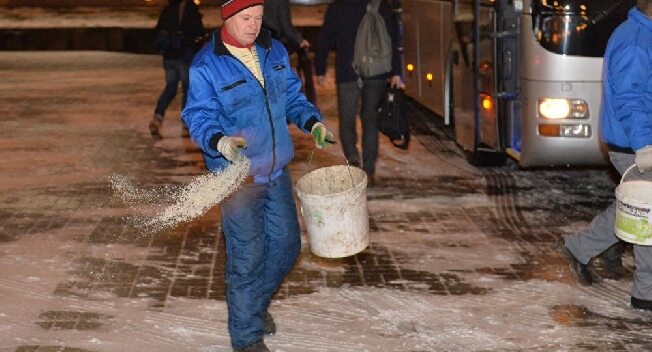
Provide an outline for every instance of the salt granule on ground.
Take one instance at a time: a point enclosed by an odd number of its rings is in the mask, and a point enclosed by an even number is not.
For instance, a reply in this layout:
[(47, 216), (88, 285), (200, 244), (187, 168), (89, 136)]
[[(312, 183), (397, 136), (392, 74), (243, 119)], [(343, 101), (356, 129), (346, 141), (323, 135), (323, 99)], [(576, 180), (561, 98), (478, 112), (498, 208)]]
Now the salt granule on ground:
[(113, 191), (122, 201), (133, 206), (140, 204), (168, 199), (173, 203), (169, 205), (159, 205), (153, 215), (130, 217), (131, 222), (137, 227), (143, 230), (154, 232), (173, 227), (183, 222), (199, 217), (238, 189), (248, 175), (250, 167), (250, 160), (243, 156), (220, 172), (213, 172), (194, 177), (191, 182), (179, 188), (164, 187), (153, 190), (144, 190), (137, 187), (124, 176), (116, 175), (112, 176), (110, 180)]
[(154, 189), (147, 189), (139, 188), (132, 180), (122, 175), (113, 174), (110, 178), (110, 184), (114, 194), (122, 203), (133, 206), (140, 204), (143, 204), (163, 201), (167, 199), (171, 199), (170, 195), (175, 193), (173, 186), (167, 186)]

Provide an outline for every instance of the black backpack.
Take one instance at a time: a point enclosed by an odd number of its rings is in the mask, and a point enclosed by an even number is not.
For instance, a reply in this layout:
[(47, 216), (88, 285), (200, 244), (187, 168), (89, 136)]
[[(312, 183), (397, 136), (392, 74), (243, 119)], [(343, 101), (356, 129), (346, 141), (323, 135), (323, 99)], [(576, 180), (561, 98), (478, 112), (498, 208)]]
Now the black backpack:
[(410, 138), (410, 134), (409, 127), (404, 105), (405, 101), (405, 96), (403, 90), (396, 88), (388, 87), (382, 100), (377, 110), (378, 114), (379, 131), (386, 136), (387, 136), (394, 146), (401, 149), (408, 149)]

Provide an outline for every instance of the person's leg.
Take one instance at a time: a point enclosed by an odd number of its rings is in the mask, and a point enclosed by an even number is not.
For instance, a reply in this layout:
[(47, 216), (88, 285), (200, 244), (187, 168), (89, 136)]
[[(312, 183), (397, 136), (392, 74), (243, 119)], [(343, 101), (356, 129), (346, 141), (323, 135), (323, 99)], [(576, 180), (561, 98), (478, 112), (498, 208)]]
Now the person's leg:
[(360, 161), (360, 156), (357, 147), (356, 117), (358, 113), (360, 96), (360, 90), (356, 82), (345, 82), (337, 85), (338, 112), (339, 116), (339, 129), (340, 139), (342, 143), (342, 148), (347, 159), (353, 166), (361, 166)]
[[(614, 232), (616, 208), (616, 203), (614, 200), (609, 207), (594, 218), (588, 230), (581, 233), (569, 236), (565, 242), (565, 246), (578, 261), (583, 264), (588, 264), (591, 259), (597, 255), (603, 252), (619, 241)], [(609, 152), (611, 162), (621, 175), (634, 163), (634, 154)]]
[(176, 95), (180, 77), (178, 66), (179, 60), (164, 59), (164, 64), (166, 85), (159, 98), (155, 110), (155, 114), (162, 122), (166, 110)]
[[(641, 309), (652, 310), (652, 246), (633, 245), (635, 270), (631, 298), (632, 306)], [(648, 171), (641, 174), (635, 166), (630, 172), (623, 176), (625, 181), (638, 180), (652, 181), (652, 172)], [(630, 153), (628, 158), (619, 169), (622, 175), (625, 169), (634, 163), (634, 155)]]
[(378, 114), (377, 109), (385, 91), (386, 85), (385, 80), (365, 80), (363, 84), (362, 93), (362, 104), (361, 113), (363, 136), (362, 140), (363, 160), (363, 169), (369, 176), (373, 177), (375, 173), (375, 166), (378, 154)]
[(565, 246), (578, 261), (583, 264), (588, 264), (591, 259), (605, 250), (618, 242), (618, 238), (614, 234), (614, 225), (616, 210), (616, 203), (612, 202), (609, 207), (597, 215), (592, 221), (589, 228), (585, 231), (567, 237), (565, 241)]
[(623, 268), (622, 261), (623, 245), (622, 241), (618, 241), (618, 242), (610, 247), (606, 250), (600, 254), (600, 258), (603, 260), (605, 267), (611, 276), (610, 278), (615, 279), (620, 279), (625, 273), (624, 266)]
[(298, 65), (302, 74), (303, 78), (304, 85), (303, 86), (305, 94), (307, 98), (313, 105), (317, 106), (317, 96), (313, 78), (313, 72), (312, 67), (313, 65), (309, 57), (309, 50), (306, 48), (300, 48), (297, 50), (298, 58)]
[(294, 198), (291, 178), (287, 171), (270, 183), (267, 190), (264, 212), (265, 233), (267, 237), (267, 255), (264, 266), (265, 270), (263, 289), (264, 300), (261, 309), (261, 313), (266, 311), (273, 294), (278, 288), (292, 268), (301, 250), (300, 228), (296, 211), (296, 206)]
[(189, 88), (189, 70), (191, 62), (188, 62), (183, 60), (179, 60), (178, 70), (183, 92), (182, 98), (181, 111), (185, 106), (187, 101), (187, 97)]
[(232, 347), (236, 349), (242, 348), (263, 339), (263, 328), (259, 308), (264, 298), (262, 294), (265, 271), (265, 259), (267, 255), (266, 237), (264, 231), (264, 217), (266, 185), (248, 184), (232, 195), (221, 207), (222, 227), (225, 237), (227, 257), (226, 270), (226, 291), (228, 310), (228, 324)]
[(633, 306), (637, 308), (642, 308), (652, 310), (652, 247), (648, 246), (633, 245), (635, 264), (634, 281), (631, 296), (641, 301), (638, 306), (633, 302)]

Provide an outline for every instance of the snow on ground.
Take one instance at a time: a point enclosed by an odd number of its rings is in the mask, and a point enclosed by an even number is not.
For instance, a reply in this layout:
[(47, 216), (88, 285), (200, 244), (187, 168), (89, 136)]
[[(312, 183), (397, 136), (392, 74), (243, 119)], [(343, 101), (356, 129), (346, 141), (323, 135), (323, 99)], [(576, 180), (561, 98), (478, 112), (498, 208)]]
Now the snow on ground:
[[(271, 307), (280, 332), (266, 340), (274, 351), (293, 352), (386, 351), (570, 351), (601, 343), (605, 350), (622, 349), (622, 345), (611, 346), (612, 341), (649, 341), (649, 317), (628, 307), (630, 281), (617, 282), (606, 280), (593, 289), (558, 280), (509, 280), (474, 272), (479, 266), (499, 268), (524, 261), (514, 244), (488, 236), (470, 221), (452, 239), (444, 233), (419, 233), (394, 229), (378, 233), (371, 242), (410, 255), (403, 267), (436, 274), (456, 269), (464, 280), (492, 289), (485, 294), (442, 295), (367, 287), (320, 288), (317, 292), (275, 301)], [(90, 202), (77, 206), (74, 200), (40, 191), (45, 187), (103, 180), (116, 171), (128, 172), (130, 164), (148, 170), (127, 146), (107, 138), (149, 138), (146, 125), (163, 80), (159, 57), (97, 52), (0, 53), (0, 91), (5, 98), (14, 97), (20, 104), (0, 107), (4, 113), (2, 123), (18, 133), (0, 138), (0, 145), (21, 151), (13, 155), (1, 154), (0, 187), (5, 205), (11, 204), (12, 210), (42, 211), (44, 215), (59, 214), (73, 220), (120, 216), (125, 211), (103, 205), (97, 210)], [(226, 325), (226, 304), (222, 301), (168, 297), (165, 307), (151, 307), (149, 298), (120, 298), (100, 289), (71, 295), (54, 295), (58, 285), (73, 279), (74, 259), (86, 257), (121, 259), (130, 263), (153, 263), (147, 259), (151, 249), (131, 245), (95, 244), (84, 240), (98, 223), (72, 221), (59, 230), (24, 234), (0, 245), (0, 352), (14, 352), (18, 345), (69, 346), (95, 352), (229, 351), (229, 342)], [(417, 181), (436, 176), (478, 175), (477, 171), (464, 162), (435, 156), (415, 139), (408, 153), (383, 144), (378, 173), (381, 179), (394, 177)], [(483, 194), (383, 199), (377, 196), (384, 191), (372, 190), (368, 209), (378, 219), (414, 212), (458, 208), (490, 206), (494, 200)], [(47, 311), (95, 312), (98, 328), (45, 330), (37, 324)], [(328, 124), (335, 122), (332, 80), (330, 86), (319, 90)], [(165, 153), (190, 147), (187, 139), (167, 138), (154, 145)], [(342, 159), (335, 148), (315, 154), (314, 164)], [(148, 175), (170, 182), (184, 180), (183, 172), (173, 170), (161, 177), (154, 168)], [(319, 263), (302, 258), (298, 266), (338, 273), (338, 267), (321, 268)], [(181, 129), (177, 120), (169, 118), (163, 130), (168, 136)], [(311, 165), (293, 164), (292, 171), (301, 174)], [(46, 143), (33, 137), (35, 131), (49, 137)], [(614, 329), (625, 321), (632, 329)], [(444, 229), (448, 224), (443, 220), (437, 224)], [(568, 231), (587, 225), (579, 223)], [(182, 154), (175, 160), (187, 161)], [(432, 246), (449, 243), (457, 246)], [(588, 304), (590, 313), (581, 309)]]
[[(613, 309), (613, 297), (597, 297), (575, 285), (537, 280), (506, 285), (486, 295), (436, 295), (375, 288), (360, 288), (322, 289), (315, 293), (272, 302), (271, 311), (276, 318), (279, 333), (265, 340), (278, 352), (387, 351), (490, 351), (523, 350), (564, 351), (573, 346), (601, 339), (608, 341), (608, 336), (595, 336), (592, 331), (573, 324), (563, 311), (557, 316), (550, 314), (549, 307), (580, 305), (590, 299), (596, 314), (619, 319), (636, 319), (641, 317), (623, 304)], [(24, 236), (19, 241), (1, 246), (0, 265), (3, 269), (0, 278), (0, 338), (4, 347), (29, 344), (73, 346), (94, 351), (140, 352), (145, 351), (227, 351), (226, 304), (222, 301), (170, 298), (165, 308), (148, 308), (148, 299), (117, 298), (106, 292), (77, 297), (51, 295), (52, 288), (65, 279), (68, 261), (92, 249), (64, 241), (66, 236), (74, 237), (74, 232), (51, 234), (56, 240), (44, 239), (42, 234)], [(95, 330), (54, 330), (44, 331), (30, 320), (44, 311), (91, 311), (98, 314), (103, 325)], [(118, 251), (127, 258), (138, 253), (125, 247)], [(626, 288), (618, 288), (616, 294), (626, 298)]]

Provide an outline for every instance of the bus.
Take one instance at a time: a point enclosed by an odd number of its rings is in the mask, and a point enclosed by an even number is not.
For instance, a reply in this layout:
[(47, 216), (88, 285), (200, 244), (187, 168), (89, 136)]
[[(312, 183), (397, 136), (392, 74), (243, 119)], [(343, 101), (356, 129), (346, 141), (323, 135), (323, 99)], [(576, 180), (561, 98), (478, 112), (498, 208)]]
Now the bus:
[(607, 42), (614, 29), (627, 18), (627, 12), (636, 4), (634, 0), (402, 0), (403, 36), (406, 94), (439, 116), (454, 132), (454, 138), (473, 165), (499, 165), (512, 156), (521, 167), (572, 165), (607, 165), (603, 146), (600, 142), (599, 129), (603, 57)]

